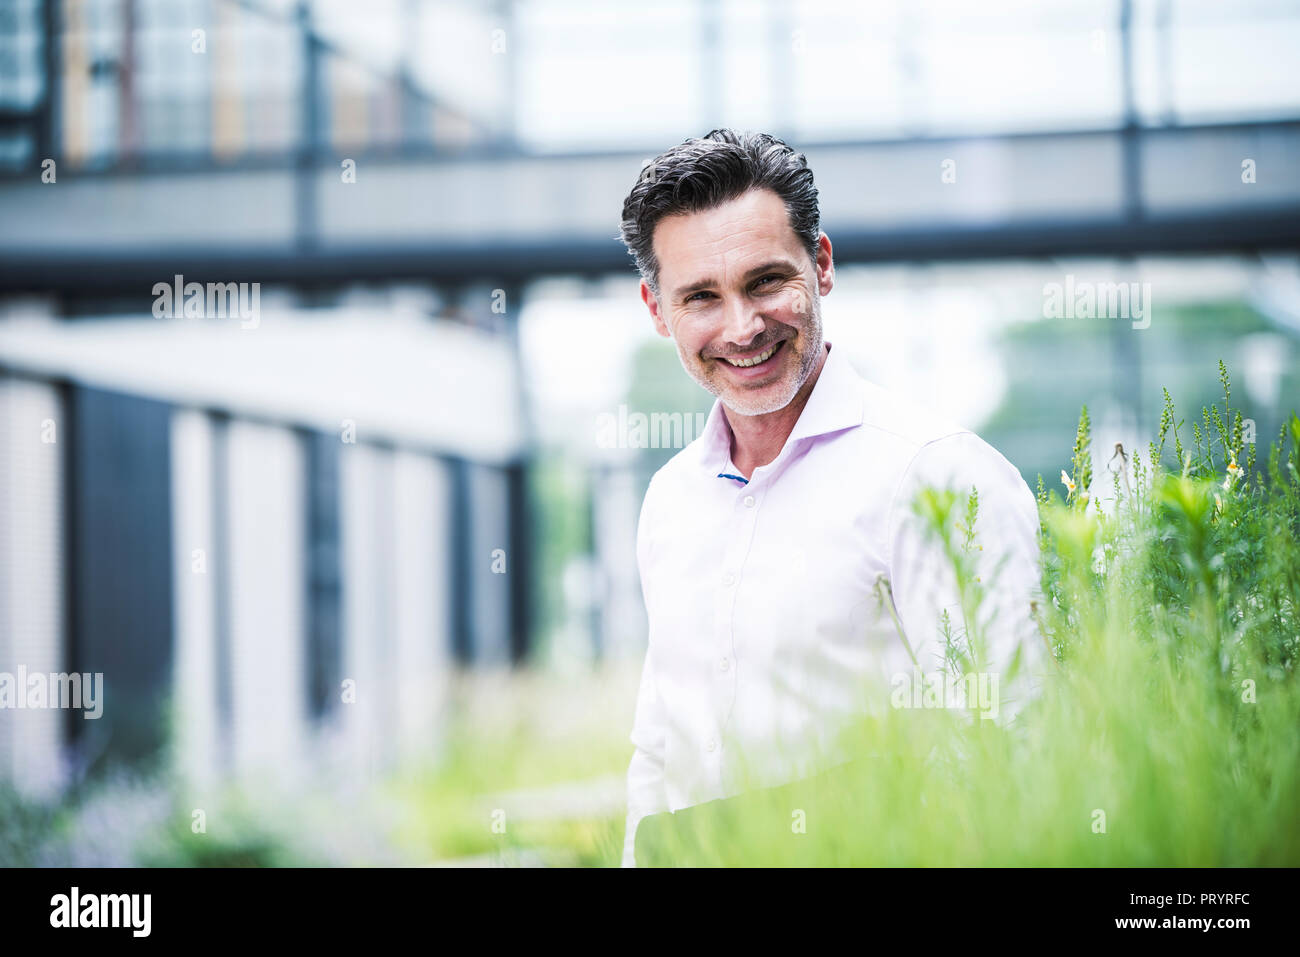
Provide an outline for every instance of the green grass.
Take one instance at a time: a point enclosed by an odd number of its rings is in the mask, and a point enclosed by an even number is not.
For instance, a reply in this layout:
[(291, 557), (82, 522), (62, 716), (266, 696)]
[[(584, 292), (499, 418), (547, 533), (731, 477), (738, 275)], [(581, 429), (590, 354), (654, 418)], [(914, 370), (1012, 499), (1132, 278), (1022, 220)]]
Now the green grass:
[[(393, 835), (394, 841), (425, 862), (529, 851), (577, 865), (610, 864), (611, 842), (622, 817), (590, 818), (577, 814), (540, 821), (515, 819), (509, 801), (492, 800), (513, 790), (586, 780), (624, 771), (627, 758), (625, 745), (593, 751), (578, 741), (544, 742), (527, 733), (518, 736), (485, 738), (467, 730), (460, 736), (446, 763), (434, 771), (390, 782), (385, 790), (404, 810)], [(501, 804), (505, 816), (493, 816)]]
[(530, 810), (528, 799), (513, 797), (512, 792), (567, 785), (581, 789), (582, 782), (607, 782), (626, 773), (630, 752), (625, 724), (600, 718), (622, 710), (631, 716), (629, 697), (636, 689), (627, 675), (612, 672), (586, 676), (577, 684), (546, 674), (516, 675), (500, 694), (475, 692), (478, 703), (461, 706), (448, 733), (449, 749), (435, 768), (390, 779), (383, 790), (399, 812), (392, 839), (418, 861), (428, 862), (497, 855), (508, 861), (512, 852), (528, 851), (558, 863), (586, 866), (617, 865), (621, 851), (623, 807), (595, 816), (579, 810), (533, 818), (515, 812)]

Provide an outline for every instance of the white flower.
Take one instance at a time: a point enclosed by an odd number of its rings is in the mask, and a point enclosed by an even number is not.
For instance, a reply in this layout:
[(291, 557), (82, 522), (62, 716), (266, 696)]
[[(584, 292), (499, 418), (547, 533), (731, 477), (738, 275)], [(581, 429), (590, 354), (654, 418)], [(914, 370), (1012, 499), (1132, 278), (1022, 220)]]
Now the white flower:
[(1227, 467), (1227, 475), (1223, 484), (1225, 490), (1230, 489), (1233, 483), (1242, 475), (1244, 471), (1237, 463), (1234, 452), (1230, 457), (1230, 461)]

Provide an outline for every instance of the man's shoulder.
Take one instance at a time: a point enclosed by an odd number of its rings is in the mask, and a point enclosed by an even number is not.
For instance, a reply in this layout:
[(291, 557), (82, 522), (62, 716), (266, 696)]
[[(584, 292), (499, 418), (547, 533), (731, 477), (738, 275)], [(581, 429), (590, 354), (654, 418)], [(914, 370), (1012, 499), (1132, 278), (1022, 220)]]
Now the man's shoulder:
[(860, 377), (857, 384), (862, 394), (864, 411), (862, 425), (865, 437), (870, 441), (884, 441), (894, 443), (902, 449), (910, 449), (914, 452), (929, 444), (948, 437), (963, 434), (973, 434), (970, 429), (952, 420), (929, 405), (903, 396)]
[[(1000, 451), (974, 431), (932, 408), (860, 378), (864, 399), (863, 439), (878, 456), (894, 462), (900, 481), (907, 475), (916, 481), (969, 483), (973, 480), (995, 478), (1018, 491), (1024, 484), (1019, 472)], [(882, 446), (888, 447), (894, 454), (881, 457)]]
[(653, 540), (663, 533), (664, 521), (674, 526), (679, 520), (679, 504), (697, 499), (704, 458), (704, 438), (700, 436), (693, 440), (652, 473), (643, 496), (637, 528), (637, 542), (638, 554), (642, 559), (650, 553)]
[(855, 373), (854, 386), (861, 398), (862, 416), (860, 427), (846, 432), (844, 437), (852, 451), (851, 468), (865, 470), (875, 475), (884, 488), (897, 488), (924, 450), (942, 449), (956, 437), (975, 435), (971, 431), (924, 403), (887, 389)]
[(645, 495), (646, 499), (650, 499), (652, 495), (664, 494), (672, 489), (699, 477), (703, 464), (706, 436), (702, 434), (697, 436), (676, 453), (652, 474)]

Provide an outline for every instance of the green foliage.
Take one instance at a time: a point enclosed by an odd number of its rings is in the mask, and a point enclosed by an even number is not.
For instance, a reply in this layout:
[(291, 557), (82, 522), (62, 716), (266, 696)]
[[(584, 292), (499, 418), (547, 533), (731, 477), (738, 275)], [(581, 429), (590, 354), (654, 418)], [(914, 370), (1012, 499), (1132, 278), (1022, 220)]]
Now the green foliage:
[(1090, 449), (1091, 435), (1090, 422), (1086, 405), (1082, 407), (1076, 435), (1072, 458), (1071, 486), (1068, 500), (1075, 502), (1080, 507), (1085, 506), (1088, 500), (1092, 479), (1092, 463)]
[(305, 858), (301, 850), (288, 848), (279, 836), (271, 833), (254, 819), (240, 819), (233, 827), (226, 823), (209, 833), (193, 834), (189, 817), (179, 814), (169, 820), (161, 832), (152, 835), (137, 852), (138, 863), (143, 866), (188, 867), (252, 867), (301, 866), (316, 863)]
[(25, 867), (40, 866), (40, 837), (52, 828), (55, 815), (55, 809), (24, 797), (6, 783), (0, 783), (0, 867)]
[(963, 499), (951, 490), (922, 489), (914, 506), (917, 514), (936, 537), (945, 557), (955, 572), (959, 595), (962, 621), (955, 627), (946, 611), (941, 621), (940, 636), (943, 640), (946, 664), (952, 673), (961, 674), (979, 670), (985, 658), (983, 638), (981, 634), (979, 611), (983, 596), (976, 573), (976, 558), (975, 527), (978, 514), (978, 492), (974, 488)]

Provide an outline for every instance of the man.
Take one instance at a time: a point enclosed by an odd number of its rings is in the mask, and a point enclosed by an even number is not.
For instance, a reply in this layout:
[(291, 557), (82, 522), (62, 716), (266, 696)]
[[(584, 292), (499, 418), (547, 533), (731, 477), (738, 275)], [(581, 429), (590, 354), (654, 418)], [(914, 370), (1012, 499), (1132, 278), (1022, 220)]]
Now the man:
[(635, 832), (641, 819), (815, 774), (841, 760), (833, 735), (846, 719), (890, 700), (889, 682), (936, 669), (944, 656), (941, 615), (947, 610), (950, 632), (961, 630), (962, 596), (941, 546), (911, 506), (925, 486), (978, 492), (977, 577), (994, 584), (975, 618), (990, 625), (988, 668), (1001, 675), (1015, 657), (1040, 667), (1046, 654), (1030, 613), (1038, 580), (1036, 503), (1015, 468), (981, 439), (863, 381), (823, 333), (820, 301), (835, 285), (831, 241), (820, 229), (817, 191), (804, 157), (770, 135), (717, 130), (664, 152), (644, 171), (623, 205), (622, 236), (641, 274), (640, 294), (659, 333), (674, 340), (685, 371), (717, 398), (702, 434), (651, 477), (638, 525), (637, 557), (649, 623), (649, 640), (635, 713), (623, 865), (635, 864)]

